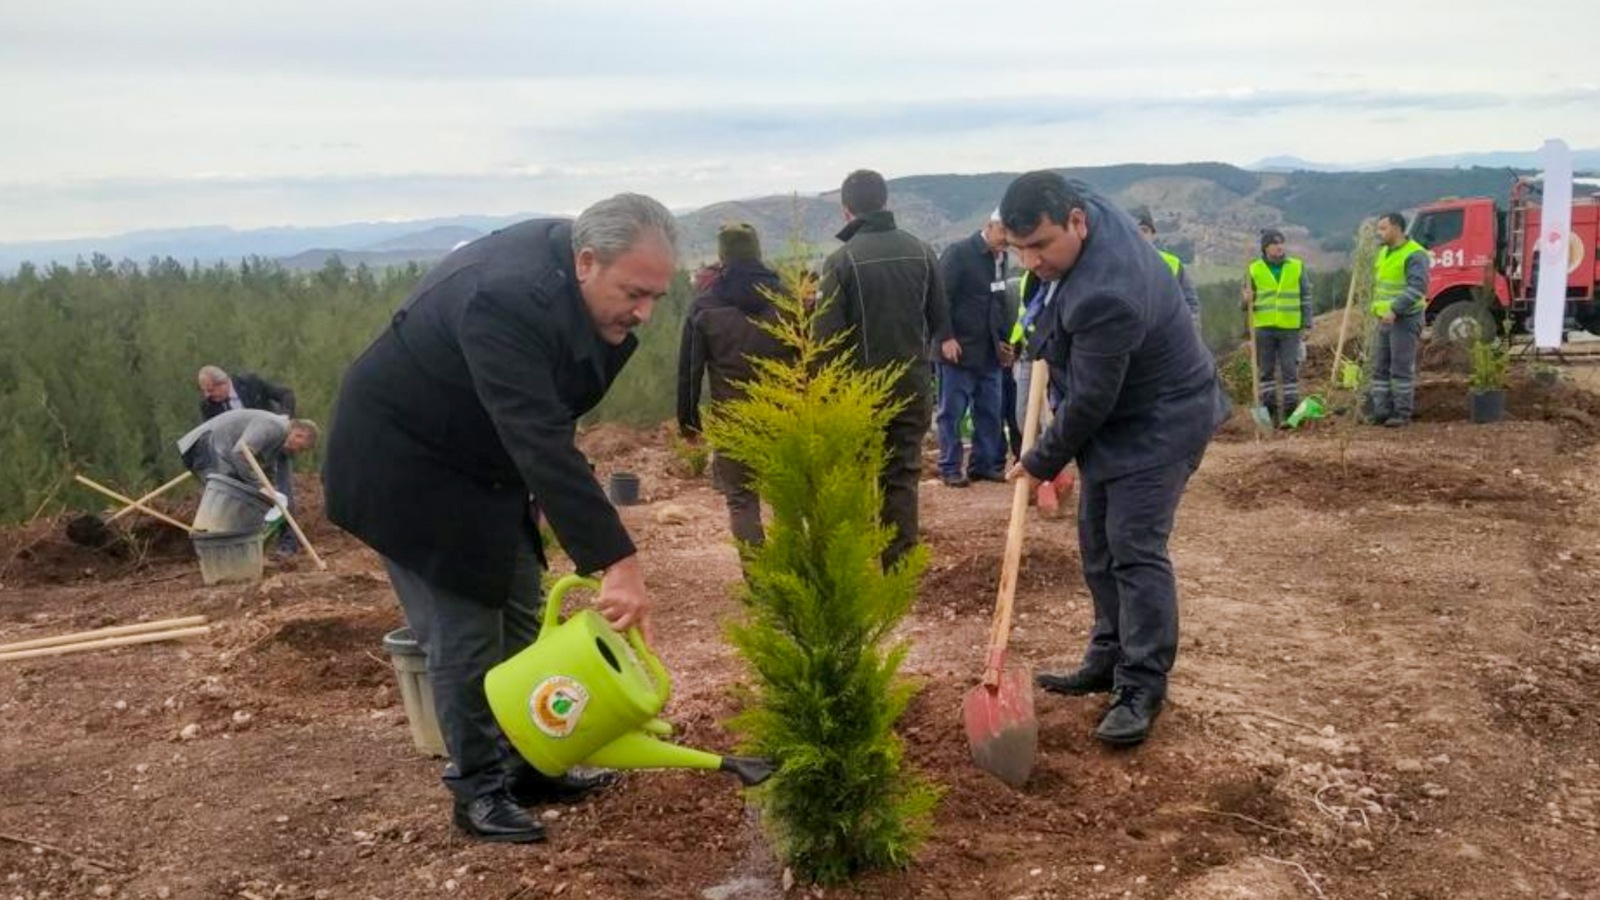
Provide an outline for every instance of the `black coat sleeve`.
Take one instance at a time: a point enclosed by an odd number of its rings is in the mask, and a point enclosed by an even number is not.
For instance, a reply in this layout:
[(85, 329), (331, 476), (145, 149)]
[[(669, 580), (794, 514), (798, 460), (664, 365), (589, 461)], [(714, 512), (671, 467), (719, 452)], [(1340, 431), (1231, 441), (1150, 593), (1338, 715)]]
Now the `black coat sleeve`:
[(1111, 295), (1088, 296), (1074, 308), (1070, 321), (1061, 323), (1064, 332), (1071, 336), (1068, 366), (1070, 389), (1057, 409), (1051, 426), (1041, 434), (1038, 444), (1023, 458), (1023, 466), (1030, 475), (1041, 479), (1052, 478), (1074, 459), (1082, 447), (1108, 417), (1118, 401), (1133, 351), (1143, 339), (1145, 327), (1137, 310), (1130, 303)]
[[(558, 395), (553, 375), (560, 358), (550, 338), (537, 327), (537, 320), (515, 313), (511, 302), (493, 293), (478, 292), (467, 303), (460, 318), (459, 341), (477, 396), (492, 422), (500, 440), (580, 573), (597, 572), (636, 552), (634, 546), (614, 507), (610, 504), (575, 441), (576, 419)], [(527, 304), (526, 298), (518, 297), (513, 302)]]
[(936, 345), (953, 337), (953, 332), (949, 300), (946, 294), (940, 264), (931, 247), (925, 246), (925, 252), (929, 269), (929, 276), (924, 305), (928, 333)]
[(680, 432), (685, 435), (697, 434), (702, 430), (699, 410), (700, 390), (704, 372), (703, 353), (699, 352), (695, 322), (696, 309), (693, 304), (685, 317), (680, 342), (677, 372), (677, 416)]

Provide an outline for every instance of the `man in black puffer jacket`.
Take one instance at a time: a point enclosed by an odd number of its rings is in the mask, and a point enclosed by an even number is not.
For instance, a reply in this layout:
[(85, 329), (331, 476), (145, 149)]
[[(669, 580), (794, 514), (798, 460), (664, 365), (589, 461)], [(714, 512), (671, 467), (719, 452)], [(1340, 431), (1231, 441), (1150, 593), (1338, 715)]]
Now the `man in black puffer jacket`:
[[(752, 225), (741, 223), (724, 226), (718, 233), (719, 266), (708, 271), (706, 280), (697, 279), (698, 294), (686, 318), (680, 346), (678, 376), (678, 423), (684, 438), (697, 439), (701, 430), (699, 407), (701, 382), (709, 373), (711, 401), (718, 404), (744, 396), (740, 385), (756, 375), (751, 359), (778, 357), (786, 351), (781, 343), (758, 323), (774, 321), (778, 312), (764, 291), (780, 291), (779, 276), (762, 262), (759, 236)], [(750, 484), (751, 473), (746, 465), (719, 453), (713, 461), (714, 479), (727, 500), (732, 534), (741, 542), (758, 545), (764, 541), (759, 501)]]

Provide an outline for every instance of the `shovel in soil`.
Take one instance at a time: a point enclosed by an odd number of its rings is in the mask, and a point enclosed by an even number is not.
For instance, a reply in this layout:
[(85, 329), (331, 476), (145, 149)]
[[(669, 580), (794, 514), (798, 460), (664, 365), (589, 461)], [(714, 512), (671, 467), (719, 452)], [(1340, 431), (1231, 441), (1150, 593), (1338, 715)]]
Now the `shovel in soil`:
[[(1037, 749), (1038, 724), (1034, 713), (1032, 676), (1027, 666), (1006, 666), (1006, 653), (1022, 547), (1023, 532), (1030, 491), (1028, 478), (1022, 476), (1015, 485), (998, 590), (997, 603), (982, 682), (967, 693), (963, 702), (963, 719), (974, 764), (1015, 788), (1021, 786), (1031, 773)], [(1049, 374), (1046, 362), (1035, 361), (1033, 367), (1023, 430), (1023, 452), (1031, 448), (1039, 425)]]
[[(186, 471), (171, 480), (127, 504), (120, 510), (106, 517), (91, 513), (81, 514), (68, 522), (66, 533), (69, 540), (82, 546), (99, 549), (108, 546), (119, 539), (120, 535), (110, 527), (116, 521), (136, 511), (150, 512), (146, 505), (156, 498), (190, 478), (192, 473)], [(90, 481), (90, 486), (104, 493), (110, 493)], [(127, 498), (115, 494), (114, 499), (127, 502)]]

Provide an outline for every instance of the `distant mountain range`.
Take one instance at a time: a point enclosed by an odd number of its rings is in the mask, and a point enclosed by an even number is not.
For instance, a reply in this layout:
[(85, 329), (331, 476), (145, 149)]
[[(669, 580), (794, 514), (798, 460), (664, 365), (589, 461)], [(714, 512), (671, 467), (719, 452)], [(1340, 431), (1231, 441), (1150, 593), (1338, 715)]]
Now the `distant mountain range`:
[[(1253, 170), (1220, 163), (1138, 164), (1059, 170), (1084, 181), (1129, 209), (1148, 208), (1158, 223), (1159, 242), (1200, 268), (1232, 269), (1255, 250), (1256, 235), (1267, 226), (1286, 232), (1292, 248), (1316, 266), (1342, 263), (1361, 220), (1390, 209), (1407, 210), (1443, 196), (1507, 196), (1513, 173), (1506, 168), (1531, 169), (1533, 154), (1478, 154), (1414, 161), (1419, 163), (1476, 160), (1479, 164), (1329, 171), (1330, 167), (1286, 157), (1266, 159)], [(303, 228), (289, 227), (242, 230), (216, 226), (128, 233), (104, 238), (0, 244), (0, 274), (12, 272), (22, 262), (71, 264), (96, 253), (140, 263), (163, 257), (203, 264), (264, 256), (296, 270), (318, 269), (335, 256), (347, 266), (381, 267), (438, 260), (458, 244), (536, 213), (503, 216), (472, 216)], [(693, 264), (715, 257), (715, 231), (726, 222), (743, 221), (756, 225), (770, 256), (796, 238), (810, 256), (827, 251), (843, 223), (836, 191), (729, 200), (680, 214), (684, 263)], [(981, 226), (1016, 173), (1000, 172), (976, 175), (919, 175), (891, 180), (891, 206), (902, 226), (939, 246), (962, 238)], [(1600, 169), (1600, 149), (1577, 151), (1578, 170)]]
[[(1468, 168), (1477, 167), (1528, 170), (1537, 169), (1541, 164), (1538, 151), (1493, 151), (1485, 152), (1418, 157), (1405, 159), (1346, 164), (1315, 162), (1292, 156), (1276, 156), (1263, 159), (1251, 166), (1252, 170), (1268, 172), (1311, 171), (1320, 172), (1371, 172), (1392, 169), (1440, 168)], [(1600, 170), (1600, 148), (1573, 150), (1574, 168), (1579, 171)]]

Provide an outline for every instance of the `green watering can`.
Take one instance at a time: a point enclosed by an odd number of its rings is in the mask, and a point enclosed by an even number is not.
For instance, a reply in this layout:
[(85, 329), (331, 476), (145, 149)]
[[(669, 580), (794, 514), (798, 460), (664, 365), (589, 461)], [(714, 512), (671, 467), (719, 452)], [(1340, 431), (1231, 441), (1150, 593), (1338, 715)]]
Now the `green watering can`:
[(629, 629), (626, 643), (596, 610), (587, 607), (560, 622), (561, 601), (568, 590), (579, 586), (598, 591), (599, 582), (573, 575), (558, 580), (546, 602), (539, 636), (532, 645), (488, 671), (484, 686), (492, 712), (510, 743), (530, 764), (547, 776), (558, 777), (577, 764), (619, 769), (680, 768), (718, 770), (734, 774), (747, 786), (762, 783), (776, 768), (770, 760), (719, 755), (666, 742), (672, 726), (656, 717), (669, 698), (671, 689), (669, 673), (645, 643), (637, 628)]
[(1325, 418), (1326, 408), (1320, 396), (1312, 394), (1302, 399), (1290, 415), (1285, 419), (1285, 425), (1290, 428), (1298, 428), (1305, 420)]

